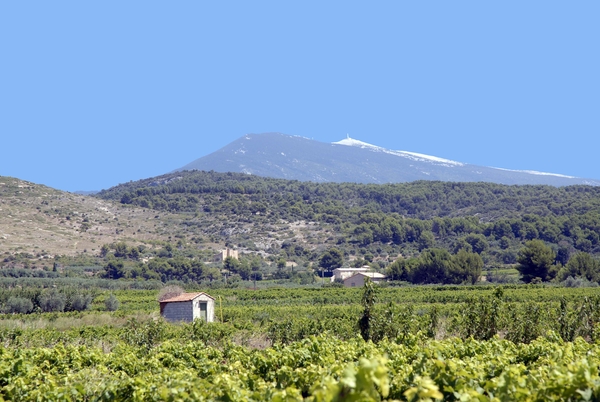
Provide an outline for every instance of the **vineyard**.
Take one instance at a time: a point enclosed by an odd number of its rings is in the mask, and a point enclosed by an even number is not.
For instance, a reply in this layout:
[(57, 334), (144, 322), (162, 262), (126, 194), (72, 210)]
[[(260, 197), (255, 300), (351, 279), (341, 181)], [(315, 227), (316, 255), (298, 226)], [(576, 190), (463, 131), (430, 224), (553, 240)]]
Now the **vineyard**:
[(384, 399), (411, 400), (572, 400), (596, 400), (600, 397), (598, 369), (600, 362), (600, 348), (581, 339), (571, 343), (564, 342), (550, 333), (547, 339), (541, 338), (529, 344), (515, 344), (509, 341), (496, 339), (485, 341), (448, 339), (443, 342), (412, 337), (401, 344), (386, 340), (376, 344), (356, 338), (348, 341), (341, 341), (326, 335), (311, 337), (288, 345), (259, 350), (227, 343), (219, 348), (207, 346), (201, 341), (180, 342), (168, 340), (155, 347), (120, 345), (108, 352), (96, 347), (74, 345), (26, 349), (1, 348), (0, 381), (3, 398), (10, 400), (112, 400), (157, 401), (179, 400), (276, 401), (375, 401)]
[[(596, 288), (566, 288), (538, 285), (501, 286), (430, 286), (358, 289), (334, 288), (266, 289), (262, 290), (216, 289), (210, 293), (217, 298), (216, 323), (169, 324), (159, 318), (156, 290), (116, 290), (111, 293), (97, 288), (90, 310), (60, 313), (0, 314), (0, 400), (132, 400), (136, 401), (177, 400), (375, 401), (380, 400), (598, 400), (600, 396), (600, 297)], [(113, 294), (121, 304), (116, 312), (105, 311), (105, 302)]]

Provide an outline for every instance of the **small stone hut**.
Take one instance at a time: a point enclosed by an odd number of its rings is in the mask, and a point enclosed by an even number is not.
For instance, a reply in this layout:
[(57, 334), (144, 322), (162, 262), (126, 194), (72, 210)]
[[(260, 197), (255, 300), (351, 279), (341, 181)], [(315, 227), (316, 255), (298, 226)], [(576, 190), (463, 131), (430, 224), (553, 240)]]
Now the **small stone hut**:
[(160, 315), (170, 322), (183, 321), (191, 322), (197, 319), (201, 319), (207, 322), (214, 322), (215, 299), (211, 296), (203, 292), (197, 293), (183, 293), (178, 296), (173, 297), (160, 301)]

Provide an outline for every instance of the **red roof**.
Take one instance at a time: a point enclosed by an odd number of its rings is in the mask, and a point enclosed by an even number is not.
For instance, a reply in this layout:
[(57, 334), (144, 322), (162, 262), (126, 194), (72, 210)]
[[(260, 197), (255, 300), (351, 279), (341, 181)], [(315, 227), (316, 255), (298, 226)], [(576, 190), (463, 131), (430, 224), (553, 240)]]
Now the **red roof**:
[(182, 302), (191, 301), (198, 297), (202, 295), (204, 295), (214, 300), (215, 299), (211, 296), (203, 292), (199, 292), (197, 293), (183, 293), (178, 296), (177, 296), (167, 299), (160, 301), (160, 303), (171, 302)]

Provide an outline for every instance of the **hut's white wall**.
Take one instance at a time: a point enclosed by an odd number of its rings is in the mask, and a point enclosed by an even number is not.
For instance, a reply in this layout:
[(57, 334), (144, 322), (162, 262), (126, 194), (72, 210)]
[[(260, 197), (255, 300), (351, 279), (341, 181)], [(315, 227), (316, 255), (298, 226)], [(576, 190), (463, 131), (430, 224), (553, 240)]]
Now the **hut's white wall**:
[(206, 322), (214, 322), (214, 300), (206, 295), (200, 295), (194, 299), (193, 303), (193, 318), (196, 319), (196, 318), (200, 319), (202, 316), (201, 314), (200, 303), (207, 303)]

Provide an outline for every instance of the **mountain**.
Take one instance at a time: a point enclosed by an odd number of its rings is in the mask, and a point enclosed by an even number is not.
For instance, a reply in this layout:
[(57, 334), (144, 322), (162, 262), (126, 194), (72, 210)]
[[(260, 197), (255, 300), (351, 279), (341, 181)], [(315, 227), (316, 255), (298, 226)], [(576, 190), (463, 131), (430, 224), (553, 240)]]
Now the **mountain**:
[(215, 152), (194, 161), (175, 171), (198, 170), (225, 172), (239, 172), (261, 176), (305, 181), (324, 182), (393, 183), (421, 180), (431, 180), (461, 182), (489, 182), (501, 184), (538, 184), (561, 186), (580, 184), (593, 185), (600, 185), (600, 181), (550, 173), (531, 171), (520, 171), (474, 165), (413, 152), (390, 150), (353, 139), (347, 138), (335, 143), (325, 143), (298, 136), (291, 136), (279, 133), (247, 134)]

